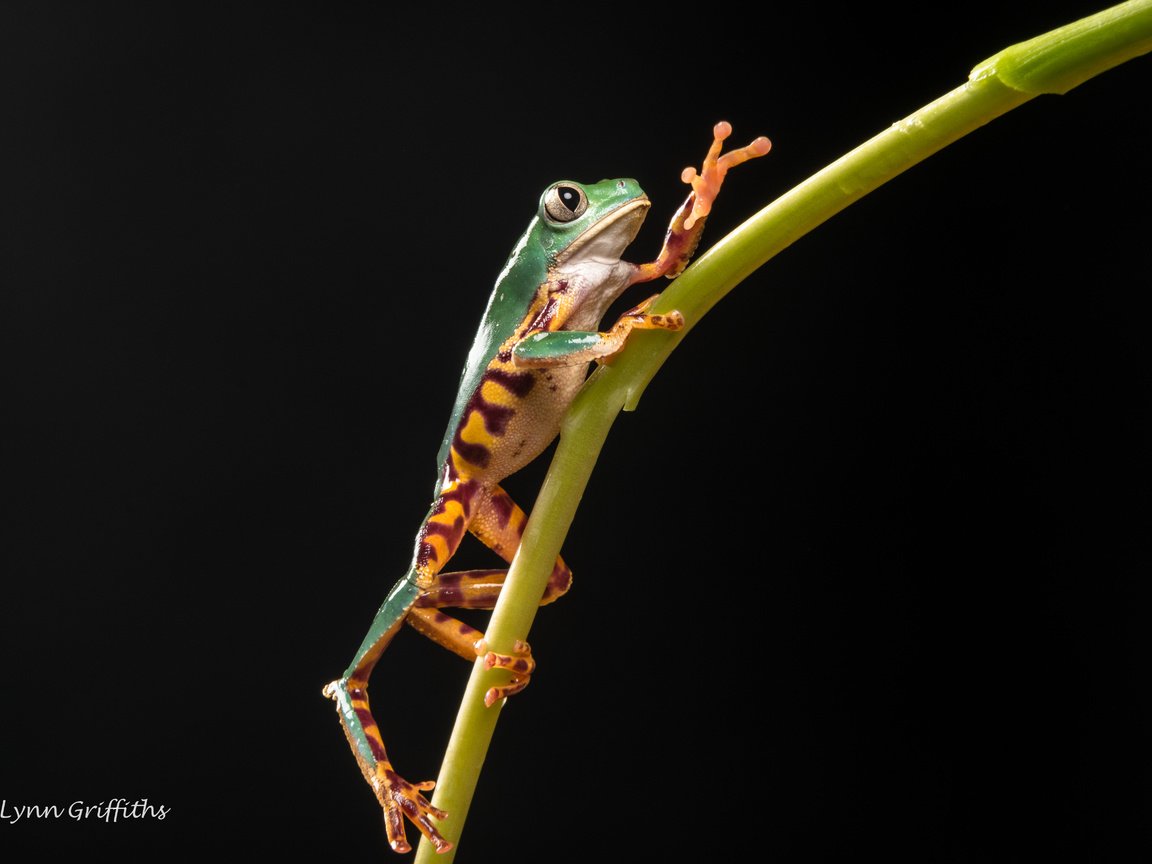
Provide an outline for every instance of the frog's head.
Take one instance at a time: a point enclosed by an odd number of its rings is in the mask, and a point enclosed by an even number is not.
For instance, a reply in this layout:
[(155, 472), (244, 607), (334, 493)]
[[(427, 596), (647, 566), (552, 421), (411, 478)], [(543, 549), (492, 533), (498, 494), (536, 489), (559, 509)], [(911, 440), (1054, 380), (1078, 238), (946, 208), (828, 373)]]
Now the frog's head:
[(562, 265), (576, 258), (616, 262), (636, 236), (650, 206), (650, 201), (635, 180), (629, 179), (601, 180), (595, 184), (582, 184), (567, 180), (554, 183), (547, 188), (540, 199), (537, 225), (542, 243), (554, 264)]

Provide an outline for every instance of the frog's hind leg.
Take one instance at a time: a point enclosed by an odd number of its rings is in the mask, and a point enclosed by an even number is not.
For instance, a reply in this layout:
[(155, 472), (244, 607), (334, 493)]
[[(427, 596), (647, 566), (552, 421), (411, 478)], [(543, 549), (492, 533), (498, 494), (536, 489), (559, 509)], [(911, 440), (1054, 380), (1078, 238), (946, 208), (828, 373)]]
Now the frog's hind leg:
[[(439, 574), (431, 579), (416, 602), (407, 619), (413, 628), (467, 660), (483, 654), (488, 667), (508, 668), (513, 677), (507, 685), (491, 688), (484, 701), (489, 704), (526, 688), (535, 665), (527, 643), (517, 642), (511, 655), (486, 651), (482, 632), (440, 611), (444, 607), (492, 609), (499, 597), (508, 571), (504, 569), (484, 569)], [(476, 510), (469, 526), (470, 532), (507, 561), (511, 562), (521, 542), (527, 516), (502, 488), (496, 486), (476, 496)], [(562, 558), (558, 557), (541, 600), (541, 605), (550, 603), (564, 594), (571, 586), (572, 574)]]
[(392, 590), (378, 611), (352, 662), (341, 678), (324, 687), (324, 693), (336, 701), (343, 728), (365, 778), (372, 787), (383, 809), (389, 843), (396, 852), (406, 852), (411, 848), (405, 836), (404, 819), (409, 818), (440, 852), (447, 851), (452, 846), (437, 830), (432, 820), (445, 818), (445, 812), (431, 806), (422, 793), (434, 788), (434, 781), (410, 783), (396, 773), (387, 755), (379, 728), (371, 713), (368, 697), (368, 683), (374, 667), (425, 591), (424, 586), (435, 580), (435, 574), (456, 550), (474, 511), (473, 501), (480, 486), (474, 482), (455, 481), (444, 486), (432, 505), (418, 534), (412, 567)]
[(453, 845), (441, 835), (431, 820), (446, 817), (446, 812), (432, 806), (423, 794), (435, 786), (434, 781), (410, 783), (395, 771), (386, 751), (379, 728), (371, 713), (367, 692), (369, 676), (383, 652), (401, 627), (420, 592), (415, 583), (406, 577), (397, 583), (380, 609), (353, 662), (342, 677), (324, 687), (323, 694), (336, 701), (341, 724), (364, 777), (372, 788), (383, 810), (388, 841), (395, 852), (407, 852), (411, 848), (405, 836), (404, 817), (412, 820), (439, 852), (447, 851)]

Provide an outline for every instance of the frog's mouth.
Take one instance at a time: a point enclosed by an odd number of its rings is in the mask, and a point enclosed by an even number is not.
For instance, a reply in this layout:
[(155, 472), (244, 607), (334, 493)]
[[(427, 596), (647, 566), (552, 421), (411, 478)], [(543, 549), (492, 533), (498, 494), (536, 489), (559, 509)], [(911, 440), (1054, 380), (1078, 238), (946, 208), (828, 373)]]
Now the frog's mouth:
[(557, 266), (591, 260), (613, 263), (619, 260), (622, 253), (635, 238), (645, 218), (651, 203), (646, 195), (642, 195), (623, 204), (603, 216), (570, 244), (556, 259)]

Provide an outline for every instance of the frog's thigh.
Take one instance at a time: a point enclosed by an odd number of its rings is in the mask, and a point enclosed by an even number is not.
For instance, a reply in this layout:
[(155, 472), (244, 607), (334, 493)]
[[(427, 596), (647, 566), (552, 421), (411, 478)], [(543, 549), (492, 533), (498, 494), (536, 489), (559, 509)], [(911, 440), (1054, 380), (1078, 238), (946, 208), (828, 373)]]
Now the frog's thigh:
[[(491, 487), (486, 498), (480, 501), (476, 514), (469, 527), (470, 532), (510, 564), (519, 546), (529, 517), (499, 485)], [(541, 605), (549, 603), (563, 595), (571, 586), (572, 574), (561, 556), (557, 556), (552, 573), (541, 600)]]
[[(487, 569), (443, 573), (432, 577), (416, 603), (417, 607), (441, 608), (445, 607), (491, 609), (498, 598), (507, 574), (507, 569)], [(527, 516), (502, 488), (495, 486), (476, 497), (475, 512), (468, 530), (506, 561), (511, 562), (520, 544)], [(572, 573), (559, 555), (541, 600), (542, 605), (553, 601), (565, 593), (571, 585)]]

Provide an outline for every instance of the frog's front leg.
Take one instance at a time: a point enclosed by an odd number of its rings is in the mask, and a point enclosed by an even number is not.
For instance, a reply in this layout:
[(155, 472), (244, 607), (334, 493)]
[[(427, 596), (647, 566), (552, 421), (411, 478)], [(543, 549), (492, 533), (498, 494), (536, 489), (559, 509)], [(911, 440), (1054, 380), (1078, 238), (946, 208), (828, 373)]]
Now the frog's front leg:
[(682, 172), (681, 179), (693, 189), (671, 220), (660, 253), (654, 261), (637, 266), (631, 283), (650, 281), (663, 276), (674, 279), (687, 266), (699, 242), (706, 218), (718, 194), (728, 170), (751, 159), (767, 154), (772, 146), (769, 139), (762, 136), (743, 147), (721, 155), (722, 143), (731, 135), (732, 129), (729, 123), (722, 121), (713, 127), (713, 140), (699, 172), (690, 166)]
[(663, 329), (673, 331), (681, 329), (685, 324), (681, 312), (651, 313), (647, 311), (659, 295), (653, 295), (634, 308), (624, 313), (611, 329), (605, 332), (568, 330), (540, 331), (528, 335), (514, 346), (512, 354), (514, 365), (521, 368), (576, 365), (594, 360), (607, 364), (624, 348), (629, 334), (636, 329)]

